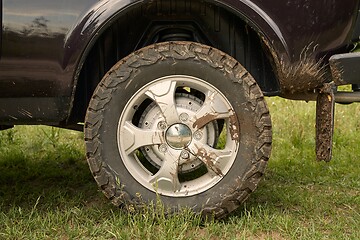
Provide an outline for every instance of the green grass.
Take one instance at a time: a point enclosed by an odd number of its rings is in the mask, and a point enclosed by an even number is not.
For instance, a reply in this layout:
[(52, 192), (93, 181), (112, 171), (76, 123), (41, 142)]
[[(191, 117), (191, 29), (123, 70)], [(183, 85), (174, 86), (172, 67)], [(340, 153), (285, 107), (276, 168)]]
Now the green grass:
[(88, 168), (84, 155), (83, 137), (81, 133), (47, 127), (18, 126), (13, 129), (0, 132), (0, 239), (165, 239), (360, 239), (360, 149), (359, 145), (360, 127), (360, 105), (336, 105), (336, 111), (333, 159), (330, 163), (316, 162), (314, 148), (315, 103), (309, 103), (289, 101), (277, 98), (269, 98), (268, 102), (272, 115), (274, 128), (273, 151), (265, 177), (246, 204), (226, 219), (221, 221), (202, 222), (199, 216), (188, 212), (166, 217), (162, 211), (155, 212), (149, 209), (143, 213), (127, 214), (112, 206), (98, 190)]

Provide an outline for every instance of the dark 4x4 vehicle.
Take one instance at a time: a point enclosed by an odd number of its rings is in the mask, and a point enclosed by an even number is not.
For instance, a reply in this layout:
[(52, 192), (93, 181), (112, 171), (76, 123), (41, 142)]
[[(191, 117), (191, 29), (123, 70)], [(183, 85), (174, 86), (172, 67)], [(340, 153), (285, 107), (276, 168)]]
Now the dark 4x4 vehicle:
[[(317, 157), (321, 160), (331, 160), (334, 102), (350, 103), (360, 101), (360, 54), (349, 53), (353, 44), (360, 38), (359, 0), (295, 0), (291, 1), (275, 0), (154, 0), (150, 1), (124, 0), (3, 0), (1, 6), (0, 115), (0, 130), (21, 124), (41, 124), (85, 131), (87, 161), (96, 181), (106, 196), (117, 206), (134, 206), (160, 198), (165, 205), (174, 210), (185, 206), (220, 218), (237, 208), (256, 187), (265, 169), (270, 154), (272, 137), (270, 115), (263, 96), (280, 96), (292, 99), (317, 100)], [(336, 91), (338, 85), (352, 84), (354, 91), (343, 93)]]

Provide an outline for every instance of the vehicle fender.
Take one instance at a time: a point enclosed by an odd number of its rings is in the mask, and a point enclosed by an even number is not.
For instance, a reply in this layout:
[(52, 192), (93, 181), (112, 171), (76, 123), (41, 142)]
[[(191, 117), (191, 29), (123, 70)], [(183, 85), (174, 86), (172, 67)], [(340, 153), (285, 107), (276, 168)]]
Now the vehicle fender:
[[(129, 0), (104, 0), (98, 2), (80, 16), (77, 21), (68, 32), (65, 39), (64, 46), (63, 66), (70, 71), (74, 70), (73, 85), (74, 88), (73, 93), (74, 96), (77, 80), (83, 64), (89, 52), (96, 41), (112, 22), (132, 8), (147, 1)], [(235, 1), (217, 1), (209, 0), (204, 2), (216, 4), (232, 12), (246, 22), (258, 32), (263, 37), (272, 41), (265, 41), (268, 46), (275, 50), (274, 52), (281, 54), (288, 52), (288, 48), (280, 30), (275, 23), (267, 14), (267, 13), (251, 1), (247, 0)]]
[[(85, 59), (87, 54), (102, 32), (111, 24), (112, 20), (126, 13), (129, 9), (147, 1), (127, 0), (104, 0), (99, 2), (86, 12), (82, 14), (69, 32), (66, 37), (64, 46), (65, 48), (64, 61), (63, 63), (65, 66), (74, 61), (78, 63), (77, 71), (81, 69), (82, 64)], [(279, 54), (288, 54), (288, 46), (279, 28), (274, 20), (262, 9), (253, 2), (248, 0), (232, 1), (217, 1), (209, 0), (204, 2), (206, 2), (215, 4), (221, 6), (237, 15), (252, 27), (263, 37), (270, 40), (266, 43)]]
[(88, 53), (91, 49), (93, 45), (100, 36), (103, 31), (111, 24), (111, 20), (122, 14), (128, 9), (137, 4), (140, 4), (144, 1), (124, 0), (102, 0), (104, 1), (99, 1), (89, 9), (81, 14), (74, 25), (68, 32), (65, 38), (64, 45), (64, 49), (63, 66), (70, 66), (76, 63), (76, 72), (79, 74), (83, 63)]

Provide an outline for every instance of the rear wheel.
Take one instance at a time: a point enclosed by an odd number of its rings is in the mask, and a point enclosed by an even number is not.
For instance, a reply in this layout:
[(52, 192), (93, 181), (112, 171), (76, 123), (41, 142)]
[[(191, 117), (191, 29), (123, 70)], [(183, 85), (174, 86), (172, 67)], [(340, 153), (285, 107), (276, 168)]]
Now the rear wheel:
[(85, 133), (88, 163), (98, 184), (106, 195), (116, 205), (135, 205), (153, 201), (158, 195), (166, 206), (174, 210), (183, 207), (188, 207), (206, 214), (211, 213), (218, 217), (222, 217), (237, 208), (256, 187), (264, 171), (271, 150), (271, 120), (261, 91), (251, 76), (236, 60), (216, 49), (196, 43), (184, 42), (171, 42), (152, 45), (135, 52), (119, 62), (105, 75), (95, 91), (88, 108), (85, 125)]

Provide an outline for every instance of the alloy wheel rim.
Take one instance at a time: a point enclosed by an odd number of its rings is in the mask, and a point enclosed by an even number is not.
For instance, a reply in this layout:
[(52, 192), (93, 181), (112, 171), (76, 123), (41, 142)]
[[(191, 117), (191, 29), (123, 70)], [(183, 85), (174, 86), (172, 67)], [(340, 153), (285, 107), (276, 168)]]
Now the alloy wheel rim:
[[(239, 125), (233, 108), (225, 96), (214, 86), (198, 78), (184, 75), (171, 75), (154, 80), (139, 89), (131, 98), (126, 105), (120, 116), (117, 132), (118, 149), (122, 160), (127, 170), (141, 185), (150, 190), (166, 196), (175, 197), (191, 196), (206, 191), (218, 183), (229, 171), (235, 160), (239, 145)], [(224, 121), (223, 128), (217, 131), (220, 121)], [(223, 144), (217, 144), (220, 133)]]

